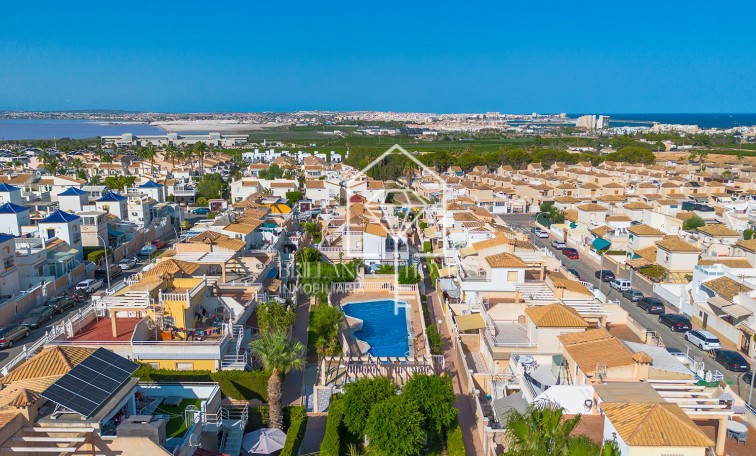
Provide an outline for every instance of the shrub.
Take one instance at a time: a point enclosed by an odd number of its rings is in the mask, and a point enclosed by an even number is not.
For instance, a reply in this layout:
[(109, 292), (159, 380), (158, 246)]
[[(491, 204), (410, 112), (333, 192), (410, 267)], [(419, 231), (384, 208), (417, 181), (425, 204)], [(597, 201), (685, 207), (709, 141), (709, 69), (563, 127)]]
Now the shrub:
[(245, 400), (258, 399), (267, 402), (267, 385), (269, 374), (261, 371), (225, 371), (211, 372), (207, 370), (196, 370), (180, 371), (165, 369), (154, 369), (147, 365), (141, 365), (133, 375), (144, 381), (167, 382), (217, 382), (223, 394), (237, 400)]
[(101, 250), (96, 250), (89, 253), (87, 256), (88, 261), (92, 263), (98, 264), (101, 262), (105, 255), (105, 250), (103, 249), (99, 249)]
[(204, 197), (199, 197), (196, 199), (195, 206), (200, 207), (206, 207), (208, 206), (208, 202), (206, 198)]
[(286, 433), (287, 436), (284, 447), (280, 454), (282, 456), (293, 456), (299, 454), (299, 449), (303, 439), (306, 427), (307, 419), (308, 418), (305, 409), (301, 406), (300, 406), (290, 408), (290, 423)]
[(623, 250), (606, 250), (604, 253), (604, 255), (618, 255), (623, 256), (627, 255), (627, 252)]
[(754, 230), (750, 229), (747, 229), (743, 231), (743, 239), (745, 240), (749, 240), (753, 238)]
[(341, 452), (341, 441), (340, 437), (342, 433), (342, 424), (345, 411), (345, 405), (342, 396), (333, 396), (330, 403), (328, 412), (325, 433), (320, 448), (321, 456), (340, 456)]
[(352, 383), (348, 383), (345, 388), (344, 399), (345, 405), (344, 424), (347, 429), (354, 434), (360, 435), (364, 433), (368, 418), (373, 407), (385, 400), (396, 395), (396, 387), (392, 381), (384, 377), (378, 377), (373, 379), (365, 378), (360, 379)]
[(692, 231), (705, 225), (705, 221), (700, 217), (696, 215), (688, 218), (683, 222), (683, 229), (687, 231)]
[(457, 422), (452, 428), (448, 430), (447, 434), (446, 443), (446, 448), (447, 456), (464, 456), (466, 455), (464, 443), (461, 430)]
[(424, 241), (423, 245), (423, 249), (424, 253), (431, 253), (432, 251), (433, 250), (431, 241)]
[(426, 333), (428, 340), (429, 347), (432, 355), (442, 355), (443, 351), (442, 347), (443, 345), (441, 336), (438, 330), (434, 324), (432, 324), (426, 327)]
[(651, 279), (652, 281), (659, 282), (664, 278), (666, 274), (666, 270), (662, 267), (655, 264), (653, 264), (648, 266), (637, 269), (639, 273)]

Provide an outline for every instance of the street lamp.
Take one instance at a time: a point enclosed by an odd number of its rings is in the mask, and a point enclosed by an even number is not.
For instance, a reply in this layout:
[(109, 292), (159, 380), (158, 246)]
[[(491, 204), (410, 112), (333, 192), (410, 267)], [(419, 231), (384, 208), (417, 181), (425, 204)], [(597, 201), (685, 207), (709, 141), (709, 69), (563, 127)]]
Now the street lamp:
[(106, 274), (108, 289), (108, 291), (111, 287), (109, 268), (108, 257), (108, 248), (107, 244), (103, 238), (98, 234), (97, 233), (97, 238), (101, 241), (105, 250), (105, 266)]
[(748, 402), (747, 401), (749, 408), (751, 405), (751, 396), (753, 391), (754, 385), (754, 380), (756, 377), (756, 356), (754, 359), (754, 363), (753, 368), (751, 374), (751, 380), (749, 389)]

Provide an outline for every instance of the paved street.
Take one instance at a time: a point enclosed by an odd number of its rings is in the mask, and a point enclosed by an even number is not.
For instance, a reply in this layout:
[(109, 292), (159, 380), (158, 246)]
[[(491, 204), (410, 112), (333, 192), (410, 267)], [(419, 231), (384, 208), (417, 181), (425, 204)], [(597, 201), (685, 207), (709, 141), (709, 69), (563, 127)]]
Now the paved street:
[(550, 246), (550, 242), (556, 238), (552, 236), (548, 239), (535, 237), (529, 230), (532, 225), (534, 218), (528, 215), (519, 214), (511, 216), (502, 217), (511, 227), (520, 229), (528, 233), (532, 242), (541, 247), (545, 247), (552, 251), (568, 268), (573, 268), (577, 270), (582, 280), (589, 282), (606, 294), (608, 299), (613, 300), (618, 299), (622, 308), (626, 310), (631, 317), (648, 329), (654, 331), (660, 335), (666, 347), (677, 348), (685, 352), (689, 349), (689, 357), (701, 357), (707, 370), (719, 370), (731, 384), (734, 391), (747, 400), (748, 385), (744, 384), (741, 377), (743, 373), (735, 373), (728, 371), (722, 366), (696, 347), (684, 340), (684, 333), (674, 333), (666, 326), (659, 323), (658, 316), (646, 314), (633, 303), (623, 297), (621, 293), (611, 288), (608, 283), (599, 284), (599, 280), (595, 278), (594, 273), (600, 266), (583, 258), (579, 260), (569, 260), (557, 250)]

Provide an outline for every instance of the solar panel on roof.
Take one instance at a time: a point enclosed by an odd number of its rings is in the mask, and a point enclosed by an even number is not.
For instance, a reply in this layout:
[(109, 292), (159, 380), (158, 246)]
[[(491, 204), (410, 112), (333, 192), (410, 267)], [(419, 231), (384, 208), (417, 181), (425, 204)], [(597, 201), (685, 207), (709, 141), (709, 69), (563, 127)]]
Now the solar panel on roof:
[(131, 375), (139, 368), (137, 364), (103, 348), (99, 348), (93, 353), (52, 385), (42, 392), (41, 396), (86, 417), (90, 417), (127, 382)]

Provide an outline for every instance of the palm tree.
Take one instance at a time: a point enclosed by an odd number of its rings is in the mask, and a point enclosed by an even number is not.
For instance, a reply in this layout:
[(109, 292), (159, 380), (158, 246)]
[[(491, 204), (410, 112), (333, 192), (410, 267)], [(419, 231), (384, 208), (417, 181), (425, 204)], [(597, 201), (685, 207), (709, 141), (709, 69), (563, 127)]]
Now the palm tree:
[(176, 147), (172, 144), (168, 144), (165, 149), (164, 154), (165, 159), (170, 159), (172, 162), (172, 166), (175, 167), (175, 160), (177, 157), (177, 151)]
[(79, 177), (80, 172), (84, 166), (84, 165), (83, 161), (79, 158), (75, 158), (71, 161), (70, 165), (74, 168), (75, 177)]
[(280, 375), (285, 374), (293, 370), (302, 370), (305, 365), (304, 355), (305, 347), (298, 341), (290, 339), (284, 330), (265, 334), (250, 343), (250, 350), (267, 371), (271, 372), (267, 388), (269, 411), (269, 420), (271, 428), (283, 429), (283, 420), (281, 400), (281, 380)]
[(206, 154), (207, 147), (205, 143), (200, 141), (194, 144), (193, 149), (194, 154), (199, 158), (200, 175), (204, 174), (204, 158)]
[[(509, 443), (509, 447), (505, 455), (510, 456), (541, 455), (561, 456), (578, 455), (598, 455), (600, 451), (599, 446), (589, 440), (571, 436), (572, 432), (581, 420), (580, 414), (566, 420), (563, 415), (563, 409), (546, 405), (541, 406), (531, 406), (523, 413), (513, 410), (508, 414), (505, 430)], [(586, 450), (586, 446), (591, 448)]]
[(146, 160), (150, 161), (151, 165), (151, 174), (154, 178), (154, 165), (156, 152), (154, 148), (150, 147), (145, 148), (141, 148), (137, 153), (138, 156)]

